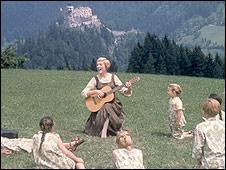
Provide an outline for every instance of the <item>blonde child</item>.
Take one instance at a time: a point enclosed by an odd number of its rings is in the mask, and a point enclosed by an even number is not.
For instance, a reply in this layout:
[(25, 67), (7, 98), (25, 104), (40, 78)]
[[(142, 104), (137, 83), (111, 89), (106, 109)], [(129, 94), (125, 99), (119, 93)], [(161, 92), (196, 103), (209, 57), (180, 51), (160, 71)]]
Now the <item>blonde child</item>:
[(167, 89), (167, 93), (169, 96), (170, 97), (169, 102), (168, 115), (169, 113), (169, 124), (171, 132), (171, 135), (175, 138), (180, 139), (184, 138), (183, 133), (182, 127), (184, 127), (186, 123), (186, 121), (184, 115), (184, 110), (182, 101), (179, 97), (182, 91), (182, 88), (177, 84), (169, 84)]
[(118, 149), (114, 149), (112, 153), (113, 155), (113, 162), (115, 166), (115, 168), (120, 169), (144, 169), (143, 162), (143, 154), (141, 150), (136, 148), (133, 148), (132, 145), (133, 144), (130, 131), (125, 130), (121, 130), (123, 131), (119, 131), (116, 136), (116, 142), (118, 146)]
[(192, 156), (197, 162), (197, 164), (195, 168), (204, 169), (225, 169), (225, 122), (217, 118), (216, 115), (219, 114), (220, 108), (220, 104), (217, 100), (208, 98), (204, 101), (202, 105), (203, 115), (204, 122), (199, 123), (196, 127), (194, 131), (194, 139), (193, 143)]

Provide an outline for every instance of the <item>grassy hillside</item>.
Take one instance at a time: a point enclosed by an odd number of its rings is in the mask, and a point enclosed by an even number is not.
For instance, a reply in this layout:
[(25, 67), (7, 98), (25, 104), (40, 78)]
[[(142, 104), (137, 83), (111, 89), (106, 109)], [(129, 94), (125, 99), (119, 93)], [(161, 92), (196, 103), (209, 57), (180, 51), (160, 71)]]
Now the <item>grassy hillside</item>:
[[(220, 45), (223, 47), (225, 47), (225, 26), (221, 26), (210, 25), (203, 27), (200, 31), (201, 34), (199, 39), (207, 39), (205, 40), (210, 41), (215, 44)], [(225, 48), (223, 49), (214, 48), (212, 49), (207, 49), (203, 48), (203, 52), (206, 54), (211, 53), (211, 54), (215, 54), (218, 53), (224, 60), (225, 56)]]
[[(90, 114), (85, 105), (80, 93), (95, 72), (54, 71), (38, 70), (7, 70), (1, 69), (1, 128), (12, 129), (16, 129), (19, 133), (19, 137), (31, 138), (39, 129), (39, 122), (40, 118), (46, 115), (52, 116), (56, 123), (56, 129), (64, 141), (70, 140), (73, 136), (78, 135), (87, 140), (78, 150), (76, 154), (85, 160), (86, 168), (99, 168), (104, 169), (113, 167), (111, 156), (112, 149), (116, 148), (115, 137), (110, 137), (106, 139), (88, 136), (83, 133), (85, 123)], [(183, 87), (182, 98), (185, 109), (185, 115), (187, 122), (185, 129), (191, 130), (195, 125), (201, 121), (201, 117), (200, 102), (207, 97), (212, 92), (220, 94), (224, 102), (224, 80), (190, 77), (141, 74), (136, 74), (116, 73), (124, 81), (138, 75), (142, 80), (133, 86), (133, 96), (126, 98), (119, 94), (116, 94), (122, 101), (126, 115), (125, 127), (132, 131), (134, 146), (143, 150), (145, 168), (157, 169), (192, 168), (195, 162), (191, 157), (192, 139), (176, 140), (169, 137), (168, 117), (167, 113), (168, 101), (166, 90), (169, 83), (178, 83)], [(34, 168), (35, 165), (31, 154), (21, 151), (8, 156), (1, 156), (1, 168), (8, 169), (23, 168)]]
[(206, 54), (210, 53), (214, 55), (217, 53), (221, 56), (224, 57), (225, 55), (225, 48), (224, 50), (225, 44), (225, 26), (218, 26), (210, 24), (211, 25), (208, 25), (203, 27), (194, 34), (186, 36), (185, 36), (177, 43), (181, 44), (181, 43), (189, 46), (190, 47), (197, 45), (201, 46), (202, 49), (205, 54)]
[(201, 38), (206, 38), (207, 40), (211, 40), (211, 41), (216, 43), (217, 44), (224, 46), (225, 42), (225, 26), (207, 25), (209, 26), (206, 26), (201, 29), (200, 30), (201, 34)]

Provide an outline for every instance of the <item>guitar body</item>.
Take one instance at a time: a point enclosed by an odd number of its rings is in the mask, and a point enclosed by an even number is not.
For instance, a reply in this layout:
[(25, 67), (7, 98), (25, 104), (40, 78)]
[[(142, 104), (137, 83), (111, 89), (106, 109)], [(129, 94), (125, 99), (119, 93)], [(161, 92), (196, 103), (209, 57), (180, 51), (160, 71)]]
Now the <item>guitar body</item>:
[[(100, 98), (97, 96), (93, 96), (95, 95), (87, 97), (85, 100), (86, 105), (89, 111), (94, 112), (96, 112), (101, 109), (101, 108), (104, 104), (113, 100), (115, 96), (114, 97), (114, 93), (111, 93), (111, 94), (104, 96), (106, 97)], [(100, 90), (105, 93), (106, 93), (112, 90), (113, 89), (109, 86), (105, 86)]]
[[(92, 112), (96, 112), (101, 109), (101, 108), (105, 103), (110, 102), (115, 98), (114, 93), (115, 92), (118, 90), (119, 90), (124, 86), (126, 85), (123, 84), (119, 86), (118, 86), (113, 89), (109, 86), (105, 86), (100, 90), (105, 93), (105, 96), (101, 98), (100, 98), (97, 96), (90, 96), (85, 99), (86, 107), (87, 105), (88, 110)], [(135, 77), (128, 81), (131, 83), (131, 84), (135, 82), (140, 81), (140, 77)]]

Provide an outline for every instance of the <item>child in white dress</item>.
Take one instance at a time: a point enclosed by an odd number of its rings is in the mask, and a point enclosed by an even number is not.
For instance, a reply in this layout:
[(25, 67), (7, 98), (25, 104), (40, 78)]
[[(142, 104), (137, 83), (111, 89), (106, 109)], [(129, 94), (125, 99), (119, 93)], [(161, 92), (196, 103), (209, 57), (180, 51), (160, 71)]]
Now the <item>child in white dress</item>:
[(114, 150), (113, 151), (113, 162), (116, 168), (119, 169), (144, 169), (143, 160), (143, 154), (141, 150), (140, 149), (132, 148), (132, 141), (130, 133), (126, 130), (121, 130), (123, 131), (118, 132), (116, 138), (116, 143), (117, 143), (119, 148)]
[(55, 132), (54, 123), (52, 118), (48, 116), (41, 118), (39, 125), (41, 130), (38, 133), (33, 136), (33, 154), (34, 160), (37, 166), (36, 168), (39, 169), (85, 169), (84, 162), (81, 158), (76, 156), (69, 150), (74, 142), (67, 143), (63, 143), (59, 134)]
[(182, 128), (185, 126), (186, 122), (184, 114), (184, 110), (182, 101), (179, 97), (182, 91), (182, 88), (177, 84), (169, 84), (167, 91), (167, 93), (170, 97), (169, 102), (168, 115), (169, 113), (169, 124), (171, 132), (171, 135), (175, 138), (180, 139), (184, 138)]

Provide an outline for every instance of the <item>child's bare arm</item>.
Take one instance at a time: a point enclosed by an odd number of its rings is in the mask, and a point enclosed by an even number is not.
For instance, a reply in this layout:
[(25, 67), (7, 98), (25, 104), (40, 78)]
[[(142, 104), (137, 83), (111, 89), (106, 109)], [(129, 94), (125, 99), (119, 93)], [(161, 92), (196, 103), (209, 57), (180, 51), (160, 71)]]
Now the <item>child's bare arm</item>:
[(57, 144), (59, 148), (60, 149), (61, 149), (64, 154), (68, 157), (75, 161), (77, 163), (83, 163), (84, 165), (84, 161), (80, 158), (76, 156), (70, 151), (67, 149), (61, 140), (59, 140)]
[(180, 124), (181, 119), (183, 112), (183, 110), (181, 109), (177, 109), (179, 110), (175, 110), (176, 114), (176, 124), (179, 129), (181, 125)]

